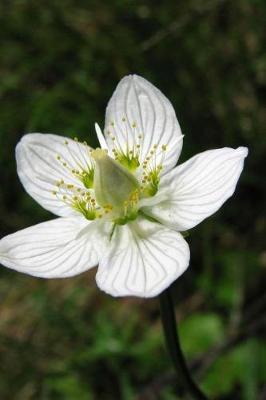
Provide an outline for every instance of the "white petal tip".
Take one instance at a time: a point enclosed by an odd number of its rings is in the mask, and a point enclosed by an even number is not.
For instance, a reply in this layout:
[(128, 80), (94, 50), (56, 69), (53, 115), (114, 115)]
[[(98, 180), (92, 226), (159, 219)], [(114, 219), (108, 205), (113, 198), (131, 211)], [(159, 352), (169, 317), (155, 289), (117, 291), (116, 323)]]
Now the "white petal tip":
[(102, 149), (108, 149), (107, 144), (101, 129), (98, 123), (95, 123), (95, 129), (98, 140), (100, 145)]
[(27, 145), (28, 139), (29, 139), (28, 137), (29, 135), (28, 134), (23, 136), (22, 136), (20, 140), (17, 144), (16, 147), (16, 151), (23, 146)]
[(96, 121), (95, 124), (94, 124), (96, 132), (100, 131), (101, 133), (101, 130), (99, 125)]
[(21, 144), (26, 144), (30, 142), (35, 138), (35, 140), (37, 136), (42, 135), (44, 136), (46, 134), (36, 133), (27, 133), (23, 135), (18, 143), (18, 145)]
[(247, 157), (249, 151), (247, 147), (243, 147), (241, 146), (236, 149), (236, 150), (239, 154), (240, 155), (244, 158)]

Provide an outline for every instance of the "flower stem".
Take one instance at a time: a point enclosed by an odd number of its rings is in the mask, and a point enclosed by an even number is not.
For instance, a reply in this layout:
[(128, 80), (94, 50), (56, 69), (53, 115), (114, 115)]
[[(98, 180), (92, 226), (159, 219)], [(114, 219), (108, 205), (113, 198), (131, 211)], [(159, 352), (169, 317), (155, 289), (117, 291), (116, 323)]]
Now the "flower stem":
[(177, 331), (177, 325), (175, 317), (174, 308), (170, 290), (169, 288), (160, 294), (159, 298), (160, 302), (161, 316), (165, 339), (166, 345), (170, 356), (174, 365), (181, 388), (182, 387), (191, 395), (193, 399), (198, 400), (207, 400), (207, 398), (201, 391), (194, 382), (191, 377), (182, 352)]

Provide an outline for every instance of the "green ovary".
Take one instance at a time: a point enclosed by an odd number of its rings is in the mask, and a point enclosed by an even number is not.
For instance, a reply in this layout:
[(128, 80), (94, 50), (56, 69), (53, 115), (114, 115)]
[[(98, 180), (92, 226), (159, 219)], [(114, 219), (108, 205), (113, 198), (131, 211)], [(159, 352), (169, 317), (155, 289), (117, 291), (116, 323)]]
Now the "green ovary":
[(100, 149), (97, 149), (92, 152), (92, 156), (95, 160), (94, 185), (95, 196), (98, 204), (103, 207), (110, 206), (112, 207), (112, 212), (115, 223), (122, 224), (136, 218), (137, 214), (136, 207), (138, 200), (138, 196), (139, 184), (134, 175), (116, 161), (110, 158), (104, 150)]

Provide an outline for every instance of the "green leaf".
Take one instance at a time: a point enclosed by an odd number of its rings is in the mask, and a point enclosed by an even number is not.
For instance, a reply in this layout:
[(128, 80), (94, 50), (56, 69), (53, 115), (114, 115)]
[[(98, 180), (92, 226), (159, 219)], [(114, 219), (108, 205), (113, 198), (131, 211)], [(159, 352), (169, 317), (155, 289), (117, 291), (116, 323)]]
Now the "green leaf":
[(203, 314), (199, 313), (190, 316), (180, 323), (180, 333), (181, 345), (184, 351), (190, 356), (196, 356), (208, 350), (210, 346), (211, 346), (220, 341), (224, 338), (224, 328), (223, 323), (220, 316), (215, 314), (209, 313)]

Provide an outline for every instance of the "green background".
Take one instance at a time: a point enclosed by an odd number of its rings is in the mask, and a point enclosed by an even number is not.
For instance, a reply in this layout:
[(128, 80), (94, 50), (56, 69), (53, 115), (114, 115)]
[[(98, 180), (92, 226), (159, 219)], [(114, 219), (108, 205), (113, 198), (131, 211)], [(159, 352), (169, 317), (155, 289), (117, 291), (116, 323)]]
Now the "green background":
[[(25, 132), (48, 132), (85, 139), (92, 145), (96, 144), (94, 121), (103, 125), (106, 104), (119, 80), (126, 74), (135, 73), (143, 76), (160, 88), (173, 103), (185, 137), (181, 162), (197, 153), (211, 148), (248, 146), (250, 152), (235, 194), (220, 211), (190, 232), (191, 268), (174, 284), (173, 291), (182, 344), (194, 376), (211, 398), (254, 400), (266, 398), (266, 352), (264, 340), (266, 299), (265, 294), (266, 251), (265, 247), (265, 177), (265, 115), (262, 102), (266, 87), (266, 62), (264, 28), (266, 16), (265, 0), (208, 1), (192, 0), (171, 1), (95, 0), (0, 0), (0, 160), (1, 166), (0, 221), (1, 236), (53, 217), (34, 202), (24, 191), (17, 177), (14, 153), (15, 145)], [(0, 398), (4, 400), (43, 400), (176, 399), (175, 377), (164, 347), (157, 299), (113, 299), (98, 290), (94, 281), (95, 269), (72, 279), (48, 281), (34, 278), (1, 268), (0, 285)]]

